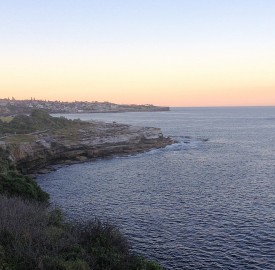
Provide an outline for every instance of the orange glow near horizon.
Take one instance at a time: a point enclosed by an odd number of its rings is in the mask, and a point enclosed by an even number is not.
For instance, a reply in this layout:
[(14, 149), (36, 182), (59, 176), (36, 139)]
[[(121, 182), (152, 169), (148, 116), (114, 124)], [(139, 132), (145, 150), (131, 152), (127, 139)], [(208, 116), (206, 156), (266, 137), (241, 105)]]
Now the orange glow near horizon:
[(50, 58), (46, 56), (42, 59), (23, 57), (19, 55), (4, 60), (6, 64), (0, 70), (2, 77), (0, 81), (0, 98), (11, 97), (18, 99), (28, 99), (32, 97), (39, 99), (67, 101), (107, 101), (122, 104), (151, 104), (167, 106), (264, 106), (275, 105), (275, 64), (268, 56), (262, 54), (249, 59), (249, 55), (231, 57), (218, 56), (213, 53), (207, 56), (196, 57), (195, 52), (191, 55), (178, 54), (174, 55), (170, 54), (165, 58), (158, 57), (162, 52), (152, 52), (149, 54), (132, 56), (128, 58), (124, 55), (110, 55), (101, 58), (93, 56), (72, 59), (65, 56)]
[(149, 1), (123, 1), (119, 4), (114, 1), (84, 1), (85, 5), (72, 1), (68, 2), (51, 1), (43, 3), (30, 1), (26, 4), (7, 1), (2, 5), (3, 11), (0, 20), (1, 26), (0, 59), (0, 98), (28, 99), (33, 98), (47, 100), (74, 101), (106, 101), (122, 104), (149, 104), (169, 106), (275, 106), (275, 68), (274, 1), (253, 2), (248, 4), (243, 1), (228, 3), (221, 1), (173, 1), (161, 1), (157, 4)]

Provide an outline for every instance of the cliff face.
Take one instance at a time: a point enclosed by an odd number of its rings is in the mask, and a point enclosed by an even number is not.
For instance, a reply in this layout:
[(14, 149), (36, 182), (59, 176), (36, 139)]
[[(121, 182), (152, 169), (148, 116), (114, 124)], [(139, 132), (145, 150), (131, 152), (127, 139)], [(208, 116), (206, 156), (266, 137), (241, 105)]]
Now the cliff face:
[(1, 140), (0, 147), (7, 149), (10, 153), (10, 157), (15, 163), (17, 168), (25, 174), (35, 173), (44, 168), (50, 165), (59, 164), (67, 164), (116, 155), (123, 155), (141, 152), (155, 148), (163, 147), (174, 142), (169, 138), (164, 137), (159, 128), (140, 127), (136, 127), (114, 123), (110, 124), (98, 122), (94, 122), (79, 129), (69, 129), (56, 132), (44, 131), (44, 132), (26, 135), (14, 135)]

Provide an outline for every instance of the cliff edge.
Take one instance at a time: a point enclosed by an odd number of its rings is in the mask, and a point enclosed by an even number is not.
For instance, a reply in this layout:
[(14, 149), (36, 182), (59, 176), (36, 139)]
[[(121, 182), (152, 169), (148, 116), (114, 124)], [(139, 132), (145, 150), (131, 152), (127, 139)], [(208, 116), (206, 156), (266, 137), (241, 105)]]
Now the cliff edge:
[[(122, 124), (112, 123), (74, 121), (61, 119), (66, 125), (56, 128), (50, 127), (49, 129), (37, 131), (26, 134), (9, 134), (0, 138), (0, 147), (9, 152), (10, 158), (19, 170), (24, 174), (29, 174), (36, 173), (52, 165), (59, 164), (68, 164), (117, 155), (124, 155), (142, 152), (156, 148), (160, 148), (173, 143), (172, 139), (168, 137), (164, 137), (160, 129), (149, 127), (139, 127)], [(70, 121), (70, 125), (65, 122)], [(51, 116), (46, 116), (52, 118)]]

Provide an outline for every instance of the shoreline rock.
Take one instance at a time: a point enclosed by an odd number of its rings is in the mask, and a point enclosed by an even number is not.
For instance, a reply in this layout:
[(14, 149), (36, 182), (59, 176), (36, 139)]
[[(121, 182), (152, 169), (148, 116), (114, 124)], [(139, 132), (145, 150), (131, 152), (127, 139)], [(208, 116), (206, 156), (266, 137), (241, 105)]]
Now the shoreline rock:
[[(61, 166), (90, 161), (102, 158), (106, 158), (110, 157), (141, 153), (153, 149), (162, 148), (175, 142), (170, 137), (164, 137), (159, 128), (145, 127), (140, 127), (114, 123), (92, 122), (78, 129), (70, 129), (57, 132), (51, 132), (51, 131), (22, 136), (18, 135), (8, 138), (1, 142), (0, 147), (4, 148), (8, 150), (11, 158), (19, 171), (25, 174), (34, 176), (39, 173), (46, 173), (56, 168)], [(16, 136), (23, 137), (16, 140)]]

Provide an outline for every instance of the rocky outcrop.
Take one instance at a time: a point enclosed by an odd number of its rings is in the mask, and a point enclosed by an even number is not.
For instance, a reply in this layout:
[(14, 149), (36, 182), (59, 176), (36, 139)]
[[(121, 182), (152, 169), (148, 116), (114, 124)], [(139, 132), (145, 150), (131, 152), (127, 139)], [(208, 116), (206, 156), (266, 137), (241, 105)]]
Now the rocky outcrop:
[(10, 153), (10, 157), (14, 162), (17, 168), (25, 174), (36, 173), (52, 165), (59, 164), (70, 164), (76, 162), (81, 162), (98, 158), (108, 157), (116, 155), (127, 155), (146, 151), (155, 148), (161, 148), (174, 142), (171, 139), (163, 136), (160, 129), (147, 127), (137, 127), (126, 125), (113, 123), (111, 124), (99, 122), (94, 122), (77, 129), (67, 129), (56, 132), (44, 132), (27, 135), (14, 135), (1, 141), (0, 147), (7, 149)]

